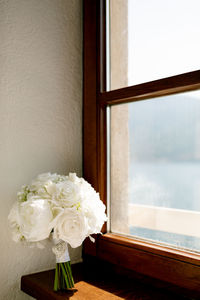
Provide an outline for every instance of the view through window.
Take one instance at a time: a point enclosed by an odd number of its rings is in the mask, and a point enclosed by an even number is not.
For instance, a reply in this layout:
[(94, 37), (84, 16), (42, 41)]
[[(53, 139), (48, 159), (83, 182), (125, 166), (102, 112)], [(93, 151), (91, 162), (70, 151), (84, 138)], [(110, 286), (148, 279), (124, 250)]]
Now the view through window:
[[(153, 99), (149, 100), (114, 106), (111, 107), (111, 118), (120, 117), (120, 111), (124, 106), (128, 108), (128, 127), (123, 130), (128, 130), (127, 137), (119, 136), (115, 131), (111, 131), (111, 153), (112, 171), (111, 175), (115, 178), (116, 170), (119, 169), (127, 168), (127, 165), (121, 164), (120, 156), (112, 153), (121, 153), (122, 149), (121, 144), (128, 149), (122, 154), (128, 156), (129, 161), (127, 178), (123, 178), (124, 184), (117, 188), (114, 183), (110, 190), (115, 189), (115, 197), (117, 197), (116, 190), (121, 189), (121, 194), (125, 197), (121, 197), (121, 206), (112, 196), (111, 209), (112, 216), (111, 227), (112, 232), (122, 233), (156, 241), (159, 243), (164, 243), (197, 251), (200, 251), (200, 235), (199, 231), (200, 223), (200, 91), (196, 91)], [(123, 207), (123, 217), (119, 211), (119, 207)], [(118, 143), (114, 141), (116, 134)], [(127, 229), (123, 230), (126, 223)], [(121, 126), (127, 126), (124, 122)], [(124, 226), (121, 225), (123, 221)]]
[[(169, 0), (165, 1), (155, 0), (110, 0), (110, 21), (111, 43), (111, 89), (119, 88), (171, 76), (196, 70), (200, 68), (199, 54), (200, 52), (200, 17), (199, 19), (200, 4), (200, 0)], [(114, 68), (117, 68), (122, 73), (117, 85), (115, 83), (117, 75)]]
[[(111, 207), (110, 211), (111, 219), (111, 232), (134, 236), (143, 239), (152, 240), (157, 243), (161, 243), (194, 251), (200, 252), (200, 236), (198, 228), (200, 227), (200, 90), (182, 93), (125, 104), (112, 105), (110, 111), (110, 173)], [(200, 20), (198, 16), (200, 1), (174, 0), (164, 1), (154, 0), (150, 1), (142, 0), (117, 1), (110, 0), (110, 58), (111, 90), (132, 85), (146, 82), (199, 69), (200, 65), (199, 60), (200, 44), (198, 38), (200, 34)]]

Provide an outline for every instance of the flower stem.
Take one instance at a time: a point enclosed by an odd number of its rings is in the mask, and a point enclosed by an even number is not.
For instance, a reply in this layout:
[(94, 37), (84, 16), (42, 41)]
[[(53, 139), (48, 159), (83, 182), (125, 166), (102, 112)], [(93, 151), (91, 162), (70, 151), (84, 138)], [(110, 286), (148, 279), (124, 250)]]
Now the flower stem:
[(66, 290), (70, 289), (74, 287), (74, 282), (71, 269), (71, 264), (69, 260), (68, 262), (58, 263), (56, 265), (55, 274), (54, 287), (54, 291), (62, 290)]

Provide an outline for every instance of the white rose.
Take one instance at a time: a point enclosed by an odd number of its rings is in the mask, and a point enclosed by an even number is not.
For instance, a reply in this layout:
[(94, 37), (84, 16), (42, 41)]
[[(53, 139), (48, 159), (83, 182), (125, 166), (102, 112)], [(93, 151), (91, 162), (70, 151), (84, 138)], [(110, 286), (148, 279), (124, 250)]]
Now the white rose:
[(12, 239), (16, 242), (20, 241), (22, 239), (22, 235), (20, 231), (20, 227), (19, 225), (20, 221), (18, 205), (18, 202), (15, 202), (8, 216), (8, 221), (12, 231)]
[(69, 243), (72, 248), (75, 248), (81, 245), (84, 240), (87, 236), (88, 229), (87, 226), (87, 222), (84, 216), (81, 212), (82, 211), (78, 210), (74, 207), (72, 208), (67, 208), (63, 209), (61, 213), (57, 216), (53, 222), (54, 230), (54, 238), (56, 239), (60, 239), (68, 243)]
[(88, 235), (95, 233), (100, 233), (102, 227), (104, 223), (107, 219), (105, 212), (106, 207), (100, 199), (99, 195), (89, 183), (82, 178), (81, 179), (80, 183), (80, 187), (81, 191), (80, 192), (82, 200), (81, 205), (81, 209), (87, 220), (88, 228)]
[(47, 182), (55, 182), (59, 181), (59, 178), (64, 177), (55, 173), (52, 174), (48, 172), (49, 173), (45, 173), (38, 175), (33, 181), (32, 179), (31, 185), (36, 186), (40, 185), (39, 186), (43, 185)]
[(20, 203), (19, 208), (19, 223), (20, 231), (22, 235), (27, 241), (31, 242), (35, 242), (43, 240), (49, 237), (50, 231), (51, 233), (52, 228), (48, 227), (53, 218), (53, 215), (47, 200), (41, 199), (36, 199), (38, 200), (33, 199), (35, 200), (31, 200), (24, 202)]
[(38, 175), (34, 180), (32, 180), (30, 187), (29, 185), (30, 190), (33, 194), (37, 194), (40, 198), (47, 199), (51, 199), (56, 191), (56, 184), (65, 180), (66, 180), (66, 176), (59, 175), (55, 173), (54, 174), (48, 173)]
[(81, 200), (80, 195), (80, 187), (72, 181), (66, 180), (66, 181), (58, 183), (56, 186), (57, 190), (55, 200), (57, 201), (57, 205), (64, 208), (75, 206), (77, 207)]
[(98, 193), (94, 192), (93, 195), (89, 195), (93, 197), (90, 197), (86, 198), (84, 202), (82, 204), (82, 210), (87, 220), (88, 226), (88, 235), (92, 234), (96, 233), (94, 234), (100, 233), (103, 225), (106, 220), (107, 222), (107, 218), (105, 212), (105, 208), (106, 208), (102, 201), (100, 200), (99, 195)]

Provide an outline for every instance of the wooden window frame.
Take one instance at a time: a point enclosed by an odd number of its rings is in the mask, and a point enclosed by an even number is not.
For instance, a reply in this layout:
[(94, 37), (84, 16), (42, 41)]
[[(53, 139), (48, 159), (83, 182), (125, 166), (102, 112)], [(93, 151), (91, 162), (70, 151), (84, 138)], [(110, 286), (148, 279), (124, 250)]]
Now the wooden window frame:
[[(200, 89), (200, 70), (129, 87), (107, 92), (105, 91), (106, 81), (106, 55), (105, 0), (83, 0), (83, 31), (84, 35), (83, 58), (84, 79), (83, 90), (83, 162), (84, 176), (100, 194), (102, 200), (106, 203), (106, 107), (113, 104), (126, 103), (151, 98)], [(175, 284), (182, 287), (200, 292), (200, 255), (153, 244), (149, 242), (143, 242), (136, 239), (132, 239), (107, 232), (104, 225), (102, 236), (98, 236), (94, 244), (87, 240), (84, 242), (84, 251), (85, 255), (91, 255), (120, 266), (149, 276)]]

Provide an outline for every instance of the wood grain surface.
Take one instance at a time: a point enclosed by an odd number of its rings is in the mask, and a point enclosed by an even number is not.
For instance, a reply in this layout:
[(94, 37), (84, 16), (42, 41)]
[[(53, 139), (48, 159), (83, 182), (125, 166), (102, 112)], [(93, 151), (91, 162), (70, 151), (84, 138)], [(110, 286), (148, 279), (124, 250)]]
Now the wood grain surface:
[(127, 299), (138, 300), (176, 300), (200, 299), (197, 295), (190, 295), (185, 291), (177, 287), (158, 281), (151, 282), (153, 280), (145, 277), (137, 276), (125, 276), (114, 271), (110, 265), (102, 261), (96, 262), (87, 258), (87, 263), (72, 265), (72, 269), (75, 282), (75, 287), (73, 290), (65, 292), (53, 292), (54, 270), (51, 270), (33, 274), (23, 276), (21, 280), (21, 290), (33, 297), (39, 300), (65, 299), (80, 300), (98, 300), (102, 299), (109, 300)]

